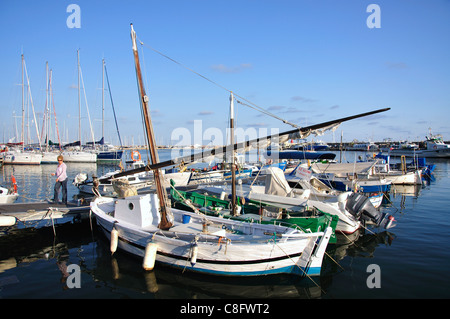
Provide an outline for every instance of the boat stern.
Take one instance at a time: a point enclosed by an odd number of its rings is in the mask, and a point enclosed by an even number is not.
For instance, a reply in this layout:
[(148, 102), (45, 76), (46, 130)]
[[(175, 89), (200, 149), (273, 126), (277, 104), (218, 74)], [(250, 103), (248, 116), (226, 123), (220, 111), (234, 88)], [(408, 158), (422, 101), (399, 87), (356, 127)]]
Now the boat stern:
[(331, 227), (327, 227), (319, 240), (317, 237), (311, 237), (308, 244), (303, 251), (301, 256), (298, 260), (293, 270), (294, 273), (303, 276), (320, 276), (322, 265), (323, 259), (329, 242), (333, 231)]

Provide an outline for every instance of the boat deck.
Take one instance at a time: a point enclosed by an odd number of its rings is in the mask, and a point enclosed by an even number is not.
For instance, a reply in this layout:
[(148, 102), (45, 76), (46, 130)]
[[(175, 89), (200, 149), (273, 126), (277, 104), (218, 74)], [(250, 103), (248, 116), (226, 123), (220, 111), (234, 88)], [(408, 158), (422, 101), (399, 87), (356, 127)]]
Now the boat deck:
[(29, 202), (27, 203), (20, 203), (4, 204), (0, 205), (0, 218), (3, 217), (7, 218), (11, 217), (15, 217), (15, 224), (9, 225), (1, 225), (4, 226), (13, 226), (21, 228), (34, 227), (45, 227), (54, 224), (63, 222), (72, 221), (86, 217), (89, 215), (90, 209), (89, 202), (85, 202), (80, 205), (76, 202), (70, 202), (66, 204), (58, 204), (47, 202)]
[(69, 202), (66, 204), (58, 204), (50, 203), (46, 201), (41, 202), (34, 202), (18, 203), (4, 204), (0, 205), (0, 214), (8, 214), (8, 215), (16, 213), (22, 213), (30, 211), (40, 211), (47, 210), (52, 207), (53, 208), (68, 210), (78, 209), (87, 207), (89, 210), (89, 204), (85, 204), (81, 206), (74, 202)]

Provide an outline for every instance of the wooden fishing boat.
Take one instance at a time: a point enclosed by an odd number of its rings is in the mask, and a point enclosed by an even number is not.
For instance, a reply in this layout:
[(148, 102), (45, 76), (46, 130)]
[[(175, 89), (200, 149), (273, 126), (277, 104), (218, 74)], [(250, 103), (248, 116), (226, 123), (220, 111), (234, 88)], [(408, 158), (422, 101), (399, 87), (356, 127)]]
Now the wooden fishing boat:
[(198, 211), (209, 216), (215, 216), (249, 222), (253, 222), (267, 224), (276, 224), (291, 227), (298, 227), (304, 231), (319, 232), (329, 227), (333, 228), (329, 243), (336, 243), (336, 237), (335, 232), (338, 221), (338, 216), (329, 214), (312, 207), (303, 206), (303, 210), (290, 210), (285, 207), (274, 205), (267, 203), (238, 197), (238, 214), (233, 216), (231, 210), (231, 201), (227, 198), (220, 198), (204, 192), (200, 189), (185, 191), (175, 188), (175, 182), (171, 180), (171, 189), (170, 193), (173, 207), (180, 209), (192, 211)]
[[(118, 247), (138, 256), (144, 257), (144, 269), (152, 269), (155, 261), (180, 269), (209, 274), (228, 276), (240, 276), (263, 275), (285, 273), (303, 275), (319, 275), (324, 254), (332, 231), (330, 227), (321, 232), (304, 232), (298, 229), (276, 225), (268, 225), (257, 223), (249, 223), (205, 215), (167, 207), (167, 197), (160, 168), (152, 169), (156, 188), (156, 194), (137, 195), (118, 199), (99, 197), (91, 202), (91, 210), (95, 214), (97, 223), (105, 234), (111, 241), (113, 252)], [(136, 35), (131, 25), (131, 33), (140, 98), (152, 165), (159, 163), (148, 107), (148, 101), (142, 81), (136, 42)], [(231, 109), (234, 97), (231, 96)]]
[(391, 164), (389, 155), (385, 155), (377, 154), (375, 158), (376, 162), (371, 173), (371, 176), (378, 177), (385, 179), (389, 181), (394, 185), (422, 185), (422, 174), (423, 168), (409, 166), (406, 164), (406, 160), (405, 156), (402, 156), (400, 165), (394, 165), (396, 166), (400, 166), (399, 168), (395, 168)]
[[(256, 202), (266, 203), (291, 210), (298, 211), (303, 211), (307, 207), (314, 207), (323, 212), (339, 217), (338, 222), (336, 227), (336, 231), (348, 234), (355, 233), (364, 223), (369, 222), (379, 227), (388, 229), (395, 226), (389, 215), (384, 214), (378, 211), (372, 204), (369, 198), (361, 194), (357, 194), (352, 192), (341, 192), (337, 194), (324, 194), (319, 198), (310, 194), (310, 190), (298, 190), (290, 187), (280, 169), (272, 167), (266, 171), (271, 172), (265, 176), (265, 180), (263, 185), (248, 184), (239, 184), (237, 191), (237, 195)], [(212, 185), (214, 186), (204, 185), (200, 187), (210, 194), (226, 194), (227, 197), (231, 192), (230, 185)]]
[[(192, 175), (189, 182), (190, 185), (196, 185), (200, 184), (218, 182), (224, 181), (228, 181), (232, 180), (231, 165), (226, 163), (216, 164), (213, 168), (204, 170), (200, 169), (196, 169), (192, 170)], [(244, 163), (240, 163), (238, 168), (236, 169), (235, 176), (236, 179), (249, 178), (258, 168), (254, 166), (246, 165)], [(177, 183), (178, 186), (181, 185)]]
[[(121, 169), (109, 172), (97, 178), (93, 175), (92, 179), (88, 179), (88, 175), (85, 173), (78, 173), (74, 179), (73, 185), (77, 187), (79, 191), (86, 194), (95, 195), (93, 188), (95, 179), (97, 184), (96, 191), (102, 196), (110, 196), (114, 197), (118, 196), (115, 188), (113, 184), (114, 179), (110, 179), (110, 177), (121, 172)], [(148, 191), (154, 185), (153, 172), (142, 172), (128, 175), (115, 179), (120, 181), (125, 182), (131, 186), (137, 191), (143, 192)], [(163, 172), (165, 187), (169, 187), (171, 178), (176, 181), (177, 185), (185, 186), (189, 183), (192, 173), (188, 171), (183, 172), (177, 171), (172, 172), (169, 170)], [(125, 169), (134, 169), (142, 167), (145, 167), (145, 163), (137, 158), (135, 160), (125, 161), (126, 166)], [(138, 151), (132, 152), (139, 154), (139, 158), (141, 156)]]
[[(323, 256), (331, 234), (331, 228), (327, 228), (324, 232), (307, 233), (294, 228), (256, 223), (249, 223), (216, 217), (212, 217), (177, 209), (171, 209), (174, 218), (170, 229), (160, 229), (159, 200), (155, 194), (147, 194), (118, 199), (100, 197), (91, 203), (91, 208), (101, 229), (112, 242), (117, 241), (117, 247), (133, 254), (144, 258), (144, 262), (152, 264), (156, 261), (175, 268), (208, 274), (230, 276), (250, 276), (287, 273), (301, 275), (319, 275)], [(152, 254), (148, 253), (153, 249)]]
[[(303, 164), (299, 164), (290, 174), (286, 175), (286, 179), (290, 187), (297, 190), (309, 191), (310, 193), (309, 197), (312, 199), (321, 200), (329, 200), (330, 198), (334, 198), (343, 194), (350, 191), (339, 190), (332, 188), (329, 183), (325, 183), (312, 174), (307, 167), (303, 166)], [(375, 208), (379, 208), (381, 206), (383, 198), (383, 192), (373, 192), (371, 193), (366, 193), (363, 195), (367, 196)]]

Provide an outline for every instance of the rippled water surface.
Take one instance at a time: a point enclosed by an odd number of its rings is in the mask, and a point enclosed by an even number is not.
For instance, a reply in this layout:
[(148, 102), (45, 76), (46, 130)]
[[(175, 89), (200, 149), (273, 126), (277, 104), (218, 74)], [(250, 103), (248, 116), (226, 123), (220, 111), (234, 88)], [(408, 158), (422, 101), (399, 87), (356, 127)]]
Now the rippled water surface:
[[(51, 228), (14, 231), (0, 237), (0, 298), (139, 298), (162, 299), (233, 298), (325, 298), (450, 298), (450, 277), (447, 272), (450, 267), (450, 221), (449, 217), (450, 171), (450, 161), (428, 159), (428, 164), (436, 164), (433, 179), (420, 187), (400, 187), (392, 191), (381, 209), (394, 215), (397, 221), (397, 227), (377, 234), (365, 233), (354, 243), (344, 243), (348, 238), (339, 237), (342, 244), (329, 246), (321, 277), (313, 280), (279, 276), (262, 278), (230, 279), (193, 275), (157, 266), (153, 272), (143, 272), (140, 259), (118, 251), (112, 258), (109, 250), (109, 244), (93, 224), (92, 229), (89, 220), (75, 224), (67, 224), (56, 227), (56, 238)], [(9, 186), (11, 174), (15, 175), (21, 196), (19, 201), (27, 202), (40, 201), (53, 196), (53, 178), (49, 175), (56, 169), (56, 165), (35, 166), (1, 166), (0, 184)], [(68, 163), (68, 174), (71, 179), (79, 172), (102, 174), (114, 169), (113, 165), (81, 164)], [(81, 287), (69, 289), (66, 283), (67, 265), (78, 264), (81, 270)], [(367, 282), (372, 272), (368, 271), (369, 265), (378, 265), (380, 272), (380, 288), (369, 288)], [(69, 199), (78, 194), (78, 190), (69, 183)], [(161, 161), (171, 155), (162, 151)]]

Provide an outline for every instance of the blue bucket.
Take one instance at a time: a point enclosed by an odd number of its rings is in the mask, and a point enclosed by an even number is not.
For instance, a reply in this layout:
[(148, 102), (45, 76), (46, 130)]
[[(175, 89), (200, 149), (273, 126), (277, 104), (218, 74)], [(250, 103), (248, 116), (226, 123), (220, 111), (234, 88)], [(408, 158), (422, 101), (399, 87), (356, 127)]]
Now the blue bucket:
[(182, 218), (183, 225), (184, 224), (186, 224), (190, 222), (190, 220), (191, 216), (187, 215), (183, 215)]

